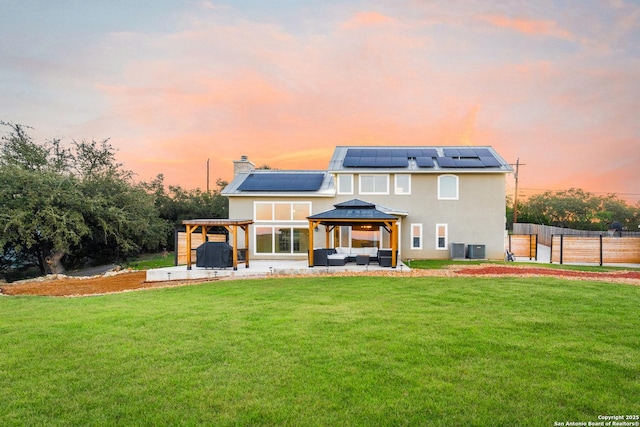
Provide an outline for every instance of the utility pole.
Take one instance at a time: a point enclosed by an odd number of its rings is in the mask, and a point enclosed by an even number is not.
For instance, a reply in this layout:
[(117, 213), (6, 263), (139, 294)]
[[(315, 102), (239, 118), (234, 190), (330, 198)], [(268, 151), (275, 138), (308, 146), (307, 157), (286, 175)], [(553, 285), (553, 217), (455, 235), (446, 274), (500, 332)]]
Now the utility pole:
[[(518, 158), (515, 165), (515, 171), (514, 175), (515, 181), (515, 194), (514, 198), (513, 219), (513, 224), (517, 223), (517, 218), (518, 196), (518, 182), (519, 166), (521, 165), (519, 162), (519, 158)], [(523, 166), (527, 164), (522, 164)]]
[(208, 194), (210, 190), (209, 183), (209, 176), (210, 178), (209, 169), (210, 160), (208, 157), (207, 161), (207, 165), (206, 182), (206, 190)]

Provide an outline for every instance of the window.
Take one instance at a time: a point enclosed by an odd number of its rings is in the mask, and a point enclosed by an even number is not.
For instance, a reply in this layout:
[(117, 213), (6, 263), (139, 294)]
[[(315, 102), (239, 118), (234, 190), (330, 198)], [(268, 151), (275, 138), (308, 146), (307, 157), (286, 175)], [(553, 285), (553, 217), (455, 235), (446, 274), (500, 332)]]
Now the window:
[(379, 230), (379, 226), (375, 225), (353, 225), (351, 231), (351, 248), (362, 248), (379, 247), (380, 234)]
[(337, 180), (338, 194), (353, 194), (353, 175), (341, 174), (343, 175), (337, 175)]
[(446, 250), (448, 245), (447, 244), (448, 236), (447, 228), (447, 224), (436, 224), (436, 249), (441, 250)]
[(309, 248), (309, 232), (308, 228), (301, 228), (275, 226), (271, 227), (255, 227), (255, 254), (306, 254)]
[(396, 174), (395, 177), (395, 194), (402, 195), (411, 195), (411, 175), (407, 174)]
[(422, 249), (422, 224), (411, 224), (411, 249)]
[(454, 175), (442, 175), (438, 177), (438, 199), (443, 200), (458, 200), (459, 196), (459, 192), (458, 177)]
[(254, 212), (256, 224), (253, 233), (255, 240), (254, 248), (256, 254), (297, 254), (307, 253), (309, 246), (309, 231), (307, 225), (307, 218), (311, 213), (311, 202), (273, 202), (254, 202)]
[(360, 187), (359, 192), (362, 194), (389, 194), (389, 175), (360, 175), (359, 181), (360, 183)]
[(311, 214), (311, 202), (255, 202), (255, 221), (307, 221), (307, 217)]
[(271, 227), (255, 227), (255, 249), (256, 253), (273, 253), (273, 236), (272, 238), (273, 228)]

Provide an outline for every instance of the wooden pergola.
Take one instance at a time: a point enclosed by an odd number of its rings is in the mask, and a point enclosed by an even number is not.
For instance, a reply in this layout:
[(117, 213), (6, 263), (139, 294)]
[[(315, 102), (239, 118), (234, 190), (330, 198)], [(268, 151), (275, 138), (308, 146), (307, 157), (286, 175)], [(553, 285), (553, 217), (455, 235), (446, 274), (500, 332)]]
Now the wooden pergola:
[(314, 257), (313, 253), (314, 243), (314, 230), (321, 225), (325, 226), (325, 247), (330, 247), (331, 240), (330, 235), (331, 231), (337, 226), (355, 226), (362, 225), (381, 226), (389, 232), (392, 252), (391, 267), (396, 269), (397, 263), (398, 241), (398, 219), (396, 216), (379, 211), (374, 204), (355, 199), (350, 201), (334, 205), (335, 209), (307, 217), (309, 224), (309, 267), (313, 267), (314, 263)]
[[(206, 242), (209, 229), (213, 227), (224, 227), (227, 231), (233, 235), (233, 270), (237, 270), (237, 266), (239, 262), (244, 262), (246, 268), (249, 268), (249, 226), (254, 223), (252, 220), (242, 219), (237, 220), (231, 219), (196, 219), (192, 220), (185, 220), (181, 223), (186, 226), (187, 270), (191, 270), (192, 260), (192, 250), (191, 235), (200, 227), (203, 238), (203, 242)], [(243, 261), (239, 261), (238, 256), (238, 227), (244, 231), (245, 239), (245, 256)]]

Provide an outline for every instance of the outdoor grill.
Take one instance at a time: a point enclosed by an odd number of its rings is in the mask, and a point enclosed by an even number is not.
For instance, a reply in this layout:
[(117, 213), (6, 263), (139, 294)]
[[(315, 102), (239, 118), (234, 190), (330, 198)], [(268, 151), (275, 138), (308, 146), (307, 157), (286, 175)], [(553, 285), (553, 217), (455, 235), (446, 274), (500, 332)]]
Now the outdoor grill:
[(213, 268), (220, 268), (233, 267), (233, 247), (225, 242), (205, 242), (196, 249), (196, 267)]

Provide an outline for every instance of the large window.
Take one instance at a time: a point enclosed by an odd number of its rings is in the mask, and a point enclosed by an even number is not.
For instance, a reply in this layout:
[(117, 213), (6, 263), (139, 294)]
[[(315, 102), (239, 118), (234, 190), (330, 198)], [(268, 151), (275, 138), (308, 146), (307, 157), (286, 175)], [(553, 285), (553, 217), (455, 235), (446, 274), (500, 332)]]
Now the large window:
[(385, 227), (363, 225), (351, 227), (348, 226), (334, 227), (334, 239), (333, 241), (334, 247), (354, 248), (363, 247), (368, 247), (391, 248), (390, 233), (383, 228)]
[(258, 226), (254, 228), (255, 232), (255, 254), (306, 254), (309, 248), (309, 232), (308, 228), (302, 228), (275, 226)]
[(411, 249), (422, 249), (422, 224), (411, 224)]
[(400, 195), (411, 195), (411, 174), (395, 174), (395, 194)]
[(353, 194), (353, 175), (349, 174), (341, 174), (337, 176), (337, 182), (338, 194)]
[(353, 225), (351, 231), (351, 247), (354, 248), (375, 247), (379, 247), (380, 234), (379, 230), (379, 226), (367, 225), (359, 225), (361, 226)]
[(259, 222), (266, 221), (307, 221), (307, 217), (311, 214), (311, 202), (255, 202), (255, 221)]
[(446, 250), (448, 245), (447, 246), (448, 235), (447, 224), (436, 224), (436, 249), (441, 250)]
[(307, 218), (311, 213), (311, 202), (254, 202), (255, 225), (253, 233), (255, 238), (255, 254), (306, 254), (309, 248), (309, 232), (307, 224)]
[(360, 194), (389, 194), (389, 175), (360, 175), (359, 178), (360, 187), (359, 190)]
[(459, 197), (459, 190), (458, 177), (454, 175), (442, 175), (438, 177), (438, 199), (445, 200), (457, 200)]

